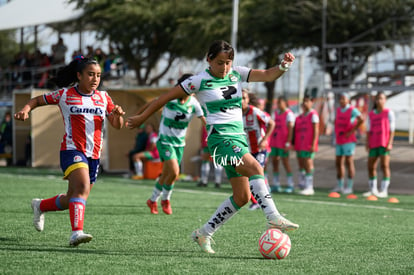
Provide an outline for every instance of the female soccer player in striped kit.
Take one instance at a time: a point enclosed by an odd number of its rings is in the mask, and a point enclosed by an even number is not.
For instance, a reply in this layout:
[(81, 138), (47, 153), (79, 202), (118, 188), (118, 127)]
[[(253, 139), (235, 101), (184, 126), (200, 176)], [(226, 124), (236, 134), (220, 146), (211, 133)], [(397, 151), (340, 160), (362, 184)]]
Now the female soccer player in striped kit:
[(222, 203), (204, 226), (192, 233), (192, 237), (205, 253), (215, 253), (211, 246), (212, 235), (226, 222), (237, 213), (240, 208), (249, 202), (251, 193), (257, 199), (266, 217), (268, 227), (278, 228), (285, 231), (294, 230), (300, 227), (285, 218), (279, 213), (271, 196), (265, 184), (263, 169), (257, 161), (249, 152), (243, 127), (241, 103), (242, 97), (242, 91), (241, 86), (242, 82), (248, 82), (273, 81), (279, 78), (289, 67), (294, 60), (294, 56), (290, 53), (286, 53), (280, 65), (266, 70), (257, 70), (239, 66), (233, 67), (234, 50), (229, 43), (221, 40), (214, 42), (210, 47), (207, 54), (208, 69), (184, 81), (180, 85), (173, 88), (167, 93), (161, 96), (148, 107), (142, 114), (128, 118), (126, 125), (130, 128), (138, 127), (153, 113), (173, 99), (194, 93), (204, 110), (207, 122), (208, 138), (208, 145), (214, 162), (224, 167), (233, 189), (233, 195)]
[[(388, 197), (388, 188), (390, 184), (390, 154), (394, 137), (395, 125), (395, 116), (393, 111), (385, 107), (386, 97), (383, 92), (379, 92), (376, 96), (374, 106), (371, 112), (369, 113), (367, 121), (367, 127), (366, 148), (369, 153), (368, 160), (369, 191), (363, 194), (366, 197), (373, 195), (383, 198)], [(379, 192), (377, 186), (377, 171), (378, 160), (380, 160), (383, 174), (383, 178), (381, 184), (381, 188)]]
[(96, 180), (103, 141), (103, 130), (106, 117), (114, 128), (118, 129), (122, 128), (124, 112), (120, 106), (114, 104), (106, 91), (97, 91), (101, 75), (101, 68), (95, 60), (81, 57), (74, 60), (68, 65), (59, 71), (56, 78), (56, 83), (61, 89), (31, 99), (20, 111), (15, 114), (15, 118), (19, 120), (25, 120), (29, 118), (29, 112), (37, 107), (48, 105), (59, 105), (63, 119), (65, 131), (61, 145), (60, 154), (60, 164), (64, 174), (64, 178), (69, 181), (67, 193), (58, 195), (48, 199), (33, 199), (31, 204), (34, 214), (33, 222), (37, 231), (44, 231), (44, 213), (51, 211), (60, 211), (69, 209), (70, 222), (72, 227), (72, 232), (69, 243), (72, 247), (92, 240), (92, 235), (83, 232), (84, 218), (86, 202), (92, 187)]
[[(179, 175), (181, 163), (184, 151), (186, 134), (189, 123), (194, 116), (199, 117), (202, 121), (204, 128), (205, 120), (201, 107), (197, 100), (192, 96), (185, 95), (181, 98), (173, 100), (167, 103), (162, 112), (162, 116), (160, 124), (158, 140), (156, 144), (159, 154), (163, 164), (162, 174), (156, 183), (151, 197), (147, 200), (147, 204), (152, 214), (158, 214), (158, 209), (157, 200), (162, 196), (161, 204), (163, 212), (168, 215), (172, 215), (172, 210), (170, 200), (173, 190), (174, 184)], [(178, 80), (177, 85), (192, 75), (190, 74), (185, 74)]]

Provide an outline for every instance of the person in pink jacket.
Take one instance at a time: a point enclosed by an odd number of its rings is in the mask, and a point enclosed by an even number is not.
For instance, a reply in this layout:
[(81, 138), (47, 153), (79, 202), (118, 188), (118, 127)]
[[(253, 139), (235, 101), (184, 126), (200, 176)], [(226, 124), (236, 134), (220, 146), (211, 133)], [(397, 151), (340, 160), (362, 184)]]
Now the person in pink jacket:
[(319, 123), (319, 117), (316, 110), (312, 109), (313, 101), (312, 97), (309, 95), (305, 95), (303, 100), (302, 107), (303, 113), (296, 118), (295, 125), (295, 130), (294, 147), (297, 154), (297, 158), (300, 170), (305, 170), (306, 174), (304, 175), (300, 173), (301, 181), (303, 189), (298, 193), (302, 195), (314, 195), (313, 180), (313, 176), (314, 166), (313, 161), (315, 153), (318, 149)]
[[(390, 154), (394, 137), (395, 125), (395, 116), (392, 110), (385, 108), (386, 98), (385, 94), (383, 92), (379, 92), (376, 96), (374, 106), (368, 115), (367, 124), (366, 148), (369, 153), (368, 159), (369, 191), (362, 195), (367, 197), (373, 195), (383, 198), (388, 197), (388, 188), (390, 184)], [(383, 174), (380, 191), (378, 191), (377, 184), (377, 171), (378, 160), (380, 160)]]
[(291, 148), (291, 142), (293, 134), (293, 130), (295, 121), (295, 115), (288, 107), (287, 99), (283, 96), (279, 96), (277, 101), (278, 109), (274, 112), (275, 127), (270, 140), (271, 151), (270, 155), (272, 159), (273, 169), (273, 183), (271, 186), (271, 192), (282, 192), (281, 185), (279, 179), (279, 163), (281, 159), (286, 172), (287, 186), (283, 192), (289, 193), (293, 193), (294, 189), (294, 183), (292, 173), (292, 171), (289, 160), (289, 151)]
[[(358, 109), (349, 104), (349, 95), (346, 93), (340, 93), (339, 106), (336, 110), (335, 123), (336, 156), (337, 185), (331, 192), (340, 192), (344, 194), (353, 194), (353, 179), (355, 175), (355, 171), (353, 155), (354, 155), (357, 140), (355, 134), (356, 131), (363, 122), (362, 116)], [(345, 171), (345, 165), (348, 171), (347, 184), (346, 188), (344, 185)]]

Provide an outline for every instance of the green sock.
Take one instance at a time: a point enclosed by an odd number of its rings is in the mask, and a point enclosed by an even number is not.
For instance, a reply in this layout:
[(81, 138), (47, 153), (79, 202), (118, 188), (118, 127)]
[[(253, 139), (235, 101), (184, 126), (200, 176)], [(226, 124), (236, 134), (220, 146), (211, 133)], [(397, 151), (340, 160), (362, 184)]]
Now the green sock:
[(338, 179), (337, 180), (337, 185), (339, 188), (343, 188), (344, 184), (344, 179), (342, 178)]
[(347, 188), (352, 189), (353, 189), (353, 178), (348, 178), (347, 181)]

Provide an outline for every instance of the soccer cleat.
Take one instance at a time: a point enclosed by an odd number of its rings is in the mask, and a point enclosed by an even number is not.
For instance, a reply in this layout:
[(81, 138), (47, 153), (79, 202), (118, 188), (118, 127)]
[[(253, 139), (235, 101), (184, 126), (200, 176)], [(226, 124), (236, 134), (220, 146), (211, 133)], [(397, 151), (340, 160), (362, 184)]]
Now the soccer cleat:
[(363, 197), (368, 197), (372, 195), (377, 196), (378, 196), (378, 191), (376, 190), (372, 190), (374, 191), (369, 191), (362, 194)]
[(351, 194), (353, 193), (353, 189), (348, 187), (349, 188), (345, 188), (342, 192), (342, 194), (346, 195)]
[(314, 189), (312, 187), (308, 187), (308, 188), (302, 190), (297, 194), (308, 196), (314, 195)]
[(192, 240), (197, 243), (203, 251), (210, 254), (214, 254), (215, 252), (211, 247), (211, 242), (215, 243), (214, 242), (210, 236), (206, 236), (202, 234), (201, 233), (199, 229), (196, 230), (191, 233)]
[(34, 215), (33, 220), (33, 224), (36, 230), (40, 232), (43, 231), (44, 227), (44, 214), (40, 209), (40, 207), (41, 199), (36, 198), (32, 200), (31, 205), (33, 212)]
[(378, 198), (387, 198), (388, 196), (388, 192), (386, 191), (380, 191), (382, 192), (378, 192), (377, 195)]
[(152, 202), (149, 198), (147, 201), (147, 205), (150, 209), (151, 214), (158, 214), (158, 209), (157, 202)]
[(335, 192), (344, 194), (344, 188), (339, 186), (337, 186), (331, 190), (331, 192)]
[(253, 203), (249, 206), (248, 210), (254, 211), (252, 210), (260, 209), (260, 205), (257, 203)]
[(141, 175), (134, 175), (130, 177), (132, 178), (130, 179), (135, 180), (141, 180), (145, 178)]
[(207, 183), (203, 183), (201, 180), (197, 185), (197, 187), (207, 187), (208, 184)]
[(276, 219), (268, 220), (267, 225), (268, 228), (275, 228), (280, 230), (284, 232), (289, 231), (293, 231), (298, 229), (299, 227), (299, 225), (292, 222), (285, 218), (281, 215), (278, 215), (274, 218)]
[[(168, 200), (161, 200), (161, 203), (162, 209), (165, 214), (170, 215), (172, 214), (172, 209), (170, 203), (170, 201)], [(158, 214), (158, 209), (157, 212)]]
[(215, 183), (215, 188), (221, 188), (221, 184), (219, 183)]
[(83, 231), (73, 231), (69, 241), (69, 245), (75, 247), (82, 243), (87, 243), (91, 241), (93, 237), (92, 236), (92, 235), (84, 233)]
[(285, 188), (284, 192), (290, 194), (294, 192), (294, 187), (293, 186), (289, 186)]
[(275, 185), (273, 185), (269, 188), (271, 189), (271, 193), (281, 193), (283, 190), (281, 186)]

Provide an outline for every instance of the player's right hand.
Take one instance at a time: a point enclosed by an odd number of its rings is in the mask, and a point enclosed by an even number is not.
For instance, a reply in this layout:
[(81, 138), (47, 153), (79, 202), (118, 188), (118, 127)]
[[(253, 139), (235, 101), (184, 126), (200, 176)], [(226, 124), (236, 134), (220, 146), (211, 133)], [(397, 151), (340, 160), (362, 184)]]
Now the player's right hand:
[(128, 117), (126, 122), (125, 125), (127, 128), (132, 129), (140, 126), (143, 122), (140, 115), (138, 115), (134, 116)]
[(15, 112), (14, 117), (15, 119), (23, 121), (29, 118), (29, 114), (28, 113), (23, 111), (20, 111), (16, 113)]

